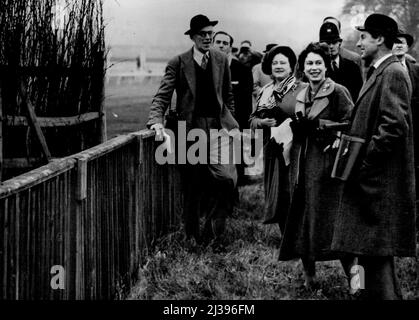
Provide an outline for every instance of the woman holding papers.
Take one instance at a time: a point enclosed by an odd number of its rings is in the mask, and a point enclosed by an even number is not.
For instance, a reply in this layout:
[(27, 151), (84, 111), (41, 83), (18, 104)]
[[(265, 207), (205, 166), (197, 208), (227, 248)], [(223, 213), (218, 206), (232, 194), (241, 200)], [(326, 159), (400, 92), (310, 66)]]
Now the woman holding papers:
[(267, 53), (262, 63), (262, 71), (266, 74), (270, 75), (273, 80), (262, 88), (258, 96), (256, 109), (250, 117), (250, 125), (252, 129), (263, 129), (264, 137), (264, 192), (265, 196), (264, 215), (264, 224), (279, 224), (282, 229), (290, 204), (290, 200), (288, 170), (284, 157), (283, 152), (290, 148), (285, 135), (284, 134), (282, 144), (278, 136), (276, 141), (271, 134), (272, 128), (276, 128), (279, 132), (286, 133), (288, 128), (291, 141), (292, 133), (288, 124), (290, 117), (294, 112), (296, 102), (296, 98), (299, 92), (308, 85), (301, 82), (295, 78), (294, 73), (297, 60), (296, 56), (291, 48), (284, 46), (275, 46)]
[(284, 233), (279, 255), (279, 260), (288, 260), (298, 258), (302, 259), (305, 275), (305, 284), (308, 288), (313, 284), (315, 273), (315, 261), (320, 261), (340, 259), (348, 275), (353, 258), (338, 256), (330, 251), (335, 217), (337, 210), (339, 191), (339, 183), (331, 178), (331, 174), (338, 145), (338, 130), (342, 130), (348, 122), (353, 105), (349, 91), (344, 87), (327, 78), (327, 73), (330, 63), (328, 47), (312, 42), (300, 55), (298, 61), (299, 67), (309, 82), (309, 86), (300, 91), (296, 99), (295, 116), (290, 124), (293, 134), (293, 142), (291, 150), (290, 181), (291, 207), (285, 223)]

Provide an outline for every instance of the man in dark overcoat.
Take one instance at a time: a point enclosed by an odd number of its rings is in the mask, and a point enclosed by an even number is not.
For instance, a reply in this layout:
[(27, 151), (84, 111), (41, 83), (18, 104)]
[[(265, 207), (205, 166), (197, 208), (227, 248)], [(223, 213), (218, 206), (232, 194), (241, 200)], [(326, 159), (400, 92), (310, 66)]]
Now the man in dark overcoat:
[(319, 33), (319, 41), (327, 44), (330, 50), (331, 66), (328, 76), (337, 83), (342, 85), (348, 89), (351, 95), (353, 101), (356, 101), (360, 90), (363, 84), (363, 80), (360, 67), (352, 60), (345, 58), (341, 55), (341, 46), (343, 41), (335, 24), (326, 21), (321, 27)]
[(361, 50), (361, 57), (369, 67), (368, 76), (362, 88), (355, 106), (349, 135), (365, 139), (348, 180), (345, 185), (336, 221), (332, 245), (333, 250), (359, 256), (359, 264), (365, 271), (359, 275), (365, 278), (365, 290), (361, 295), (375, 299), (396, 299), (401, 298), (395, 273), (394, 257), (415, 256), (415, 187), (412, 118), (410, 107), (412, 90), (410, 80), (407, 73), (396, 57), (392, 54), (391, 50), (398, 31), (398, 24), (391, 18), (381, 14), (371, 14), (365, 21), (364, 26), (356, 27), (361, 33), (357, 45)]
[[(414, 41), (413, 36), (403, 31), (399, 30), (399, 34), (398, 35), (395, 43), (393, 46), (393, 54), (396, 55), (409, 75), (412, 85), (412, 99), (411, 104), (413, 124), (414, 139), (415, 161), (415, 172), (416, 184), (419, 180), (419, 64), (415, 63), (411, 59), (407, 59), (407, 53), (409, 49), (413, 45)], [(417, 201), (419, 198), (418, 194), (419, 188), (416, 187), (416, 197)]]
[[(204, 132), (209, 142), (208, 150), (218, 149), (218, 139), (211, 139), (209, 133), (211, 129), (223, 130), (228, 133), (238, 128), (238, 124), (234, 117), (234, 98), (231, 85), (229, 66), (227, 56), (218, 50), (212, 48), (213, 28), (218, 21), (210, 21), (205, 15), (197, 15), (190, 20), (190, 29), (184, 33), (189, 36), (194, 44), (192, 48), (186, 52), (176, 56), (169, 61), (159, 88), (152, 101), (147, 126), (156, 131), (157, 139), (163, 135), (163, 130), (164, 115), (171, 102), (172, 96), (175, 89), (177, 94), (176, 111), (179, 121), (185, 121), (187, 133), (192, 129), (199, 129)], [(237, 179), (237, 172), (234, 164), (206, 158), (206, 163), (191, 164), (187, 158), (182, 170), (185, 189), (184, 209), (185, 229), (186, 235), (198, 241), (202, 240), (199, 223), (200, 212), (206, 213), (205, 226), (203, 240), (220, 239), (224, 232), (226, 217), (233, 211), (233, 194)], [(187, 146), (186, 136), (182, 141), (179, 133), (177, 142), (178, 148)]]

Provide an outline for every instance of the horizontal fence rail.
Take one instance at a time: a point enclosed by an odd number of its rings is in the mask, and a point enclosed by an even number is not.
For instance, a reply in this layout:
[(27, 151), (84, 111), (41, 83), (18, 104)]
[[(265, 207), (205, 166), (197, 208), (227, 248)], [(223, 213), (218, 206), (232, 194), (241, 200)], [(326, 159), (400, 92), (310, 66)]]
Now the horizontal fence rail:
[(115, 299), (128, 289), (134, 280), (145, 253), (154, 240), (179, 224), (182, 206), (182, 190), (179, 172), (174, 165), (158, 165), (154, 159), (155, 149), (159, 143), (154, 141), (154, 133), (149, 129), (118, 137), (92, 148), (68, 157), (54, 160), (49, 164), (2, 183), (0, 189), (0, 298), (5, 299)]

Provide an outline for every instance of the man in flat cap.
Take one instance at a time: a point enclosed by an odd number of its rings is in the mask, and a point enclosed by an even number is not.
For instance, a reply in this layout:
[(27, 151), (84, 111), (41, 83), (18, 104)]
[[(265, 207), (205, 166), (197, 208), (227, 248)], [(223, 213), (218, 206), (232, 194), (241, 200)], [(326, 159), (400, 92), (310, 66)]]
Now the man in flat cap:
[[(415, 170), (416, 184), (419, 180), (419, 65), (411, 60), (407, 58), (407, 53), (413, 44), (414, 40), (413, 36), (401, 30), (400, 30), (397, 36), (397, 38), (393, 47), (393, 53), (400, 61), (405, 69), (408, 73), (412, 84), (412, 98), (411, 105), (413, 121), (414, 140), (415, 158)], [(416, 186), (416, 199), (419, 200), (419, 193), (418, 195), (419, 188)], [(419, 221), (417, 218), (417, 225)]]
[(336, 82), (346, 87), (350, 93), (353, 101), (356, 101), (363, 82), (361, 70), (355, 62), (345, 58), (340, 53), (343, 39), (340, 36), (339, 31), (336, 25), (327, 21), (321, 26), (319, 34), (319, 41), (327, 44), (329, 48), (331, 60), (331, 65), (329, 77)]
[[(190, 22), (190, 29), (185, 32), (193, 42), (193, 47), (186, 52), (176, 56), (169, 61), (159, 88), (152, 101), (147, 126), (156, 131), (156, 138), (160, 138), (163, 133), (163, 123), (164, 115), (171, 102), (172, 95), (175, 90), (177, 95), (176, 108), (178, 122), (186, 123), (186, 130), (187, 134), (192, 129), (200, 129), (199, 132), (203, 132), (209, 142), (207, 147), (208, 153), (211, 158), (215, 147), (218, 158), (220, 150), (217, 139), (210, 139), (210, 130), (215, 129), (225, 132), (230, 132), (239, 127), (234, 117), (234, 99), (230, 77), (229, 63), (226, 55), (218, 50), (212, 48), (213, 28), (218, 21), (210, 21), (205, 15), (195, 15)], [(225, 228), (225, 220), (233, 209), (233, 193), (237, 180), (236, 169), (234, 163), (226, 163), (206, 157), (204, 163), (193, 164), (187, 159), (186, 164), (181, 166), (185, 189), (184, 210), (185, 231), (188, 238), (194, 238), (198, 242), (202, 239), (199, 224), (200, 211), (206, 213), (205, 229), (203, 237), (209, 241), (221, 239)], [(186, 138), (182, 140), (178, 134), (177, 147), (189, 147)]]
[(332, 245), (333, 250), (358, 256), (358, 261), (365, 273), (360, 273), (361, 280), (365, 280), (365, 289), (361, 295), (370, 299), (400, 299), (401, 296), (395, 271), (394, 257), (416, 256), (415, 201), (415, 186), (412, 117), (410, 108), (412, 89), (410, 79), (400, 62), (391, 51), (398, 32), (398, 25), (392, 18), (381, 14), (371, 14), (365, 21), (364, 26), (356, 27), (360, 32), (360, 38), (357, 44), (361, 51), (361, 57), (369, 68), (366, 81), (363, 86), (356, 102), (350, 128), (348, 134), (364, 140), (344, 189), (336, 221)]

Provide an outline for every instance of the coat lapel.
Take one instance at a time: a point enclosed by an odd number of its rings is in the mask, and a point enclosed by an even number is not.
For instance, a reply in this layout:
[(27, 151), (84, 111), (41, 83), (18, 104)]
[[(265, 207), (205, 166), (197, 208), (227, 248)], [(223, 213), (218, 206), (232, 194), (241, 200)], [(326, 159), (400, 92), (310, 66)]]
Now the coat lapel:
[(359, 101), (360, 101), (367, 91), (373, 86), (376, 81), (377, 78), (389, 64), (396, 62), (400, 62), (399, 61), (395, 56), (391, 56), (383, 61), (379, 66), (372, 74), (370, 78), (366, 81), (362, 87), (357, 100), (356, 103), (357, 105)]
[(295, 113), (300, 112), (305, 116), (305, 98), (309, 87), (307, 86), (298, 93), (296, 99)]
[(313, 119), (317, 117), (329, 104), (329, 100), (328, 96), (334, 91), (335, 85), (335, 84), (331, 79), (327, 78), (317, 93), (313, 100), (313, 104), (307, 116), (309, 119)]
[(185, 53), (182, 57), (183, 66), (182, 67), (184, 73), (193, 96), (196, 96), (196, 80), (195, 65), (193, 57), (193, 47), (192, 49)]

